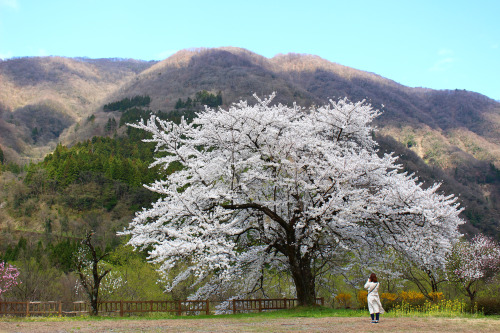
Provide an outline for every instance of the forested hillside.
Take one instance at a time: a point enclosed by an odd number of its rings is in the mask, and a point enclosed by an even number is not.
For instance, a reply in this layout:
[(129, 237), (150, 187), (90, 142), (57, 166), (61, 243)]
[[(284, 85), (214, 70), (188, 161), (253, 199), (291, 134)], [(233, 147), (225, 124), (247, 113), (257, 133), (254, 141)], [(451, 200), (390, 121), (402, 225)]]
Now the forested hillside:
[(441, 91), (406, 87), (383, 77), (329, 62), (317, 56), (289, 54), (268, 59), (241, 48), (183, 50), (159, 63), (117, 59), (20, 58), (0, 62), (0, 161), (1, 165), (0, 214), (4, 251), (7, 245), (16, 245), (21, 235), (50, 240), (55, 234), (59, 237), (81, 237), (84, 228), (98, 229), (103, 244), (117, 244), (116, 232), (129, 222), (135, 211), (149, 204), (155, 198), (141, 186), (155, 179), (158, 172), (172, 172), (147, 168), (153, 157), (152, 147), (139, 141), (144, 135), (124, 125), (153, 114), (178, 121), (182, 115), (190, 119), (207, 104), (212, 107), (227, 106), (241, 99), (254, 103), (252, 93), (263, 97), (277, 91), (276, 102), (290, 104), (294, 101), (303, 106), (323, 104), (330, 98), (336, 99), (346, 97), (354, 101), (365, 99), (384, 112), (376, 121), (379, 130), (376, 135), (382, 152), (396, 152), (405, 168), (427, 182), (441, 181), (443, 192), (457, 194), (464, 209), (463, 216), (468, 222), (463, 230), (471, 235), (480, 231), (499, 238), (500, 188), (499, 169), (500, 153), (500, 103), (473, 92), (461, 91)]
[[(24, 283), (9, 294), (12, 299), (47, 300), (61, 299), (67, 301), (81, 300), (84, 296), (76, 283), (76, 254), (86, 233), (92, 231), (99, 254), (108, 253), (106, 264), (113, 269), (113, 278), (128, 279), (126, 284), (115, 284), (120, 290), (108, 289), (102, 292), (102, 297), (119, 297), (127, 299), (153, 299), (164, 298), (162, 286), (156, 283), (160, 278), (153, 266), (145, 262), (146, 252), (133, 252), (130, 246), (124, 246), (127, 238), (116, 236), (130, 221), (136, 211), (151, 204), (158, 196), (141, 186), (152, 182), (160, 176), (165, 177), (178, 169), (179, 165), (173, 164), (168, 169), (150, 168), (154, 154), (154, 145), (142, 142), (147, 137), (145, 133), (126, 126), (124, 122), (135, 122), (150, 115), (151, 111), (132, 108), (124, 111), (120, 122), (112, 130), (115, 137), (95, 137), (68, 147), (59, 144), (52, 154), (47, 155), (42, 162), (22, 166), (4, 162), (3, 154), (0, 149), (0, 261), (14, 262), (22, 272), (20, 279)], [(168, 113), (157, 113), (156, 117), (178, 121), (185, 115), (187, 119), (193, 119), (193, 110), (186, 109)], [(179, 293), (185, 294), (185, 290), (181, 288), (168, 297), (174, 297)], [(120, 137), (115, 134), (120, 130), (126, 133)]]

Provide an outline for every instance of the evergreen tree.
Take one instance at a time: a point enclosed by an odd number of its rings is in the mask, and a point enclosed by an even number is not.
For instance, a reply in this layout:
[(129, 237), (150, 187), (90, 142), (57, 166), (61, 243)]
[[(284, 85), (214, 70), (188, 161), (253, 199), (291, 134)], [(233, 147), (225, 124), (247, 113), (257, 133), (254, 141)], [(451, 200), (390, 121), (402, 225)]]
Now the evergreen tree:
[(222, 93), (223, 92), (219, 91), (216, 98), (216, 103), (217, 105), (215, 106), (219, 106), (223, 104), (222, 97)]
[(184, 104), (181, 98), (179, 98), (175, 105), (175, 109), (180, 109), (184, 107)]

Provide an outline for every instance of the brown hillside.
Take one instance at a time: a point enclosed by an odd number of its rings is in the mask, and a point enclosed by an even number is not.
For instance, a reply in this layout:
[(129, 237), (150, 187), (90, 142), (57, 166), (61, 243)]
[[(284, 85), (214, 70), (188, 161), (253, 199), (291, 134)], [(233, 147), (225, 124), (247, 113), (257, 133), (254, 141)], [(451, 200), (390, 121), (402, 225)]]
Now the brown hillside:
[(94, 112), (102, 106), (103, 100), (125, 82), (154, 63), (132, 60), (108, 59), (74, 59), (58, 57), (31, 57), (12, 59), (0, 62), (0, 103), (2, 111), (1, 122), (11, 124), (8, 130), (0, 131), (0, 143), (6, 150), (12, 152), (8, 155), (12, 161), (19, 161), (26, 158), (40, 158), (52, 150), (62, 134), (78, 121)]
[[(440, 91), (418, 88), (409, 88), (375, 74), (361, 71), (330, 62), (317, 56), (296, 54), (278, 55), (270, 59), (258, 55), (243, 49), (227, 47), (229, 48), (184, 50), (150, 67), (109, 97), (108, 101), (139, 95), (150, 95), (152, 99), (151, 109), (165, 111), (172, 110), (178, 98), (193, 97), (197, 91), (204, 90), (215, 92), (221, 91), (226, 105), (241, 99), (252, 99), (252, 93), (264, 96), (276, 90), (277, 94), (276, 102), (289, 103), (293, 101), (305, 106), (312, 104), (323, 104), (330, 98), (336, 99), (346, 97), (352, 100), (361, 100), (365, 99), (377, 108), (381, 108), (385, 113), (376, 121), (380, 128), (387, 133), (391, 133), (405, 126), (410, 126), (420, 142), (425, 136), (437, 139), (445, 138), (446, 151), (453, 151), (457, 148), (474, 157), (481, 158), (488, 155), (490, 160), (497, 164), (500, 159), (499, 149), (500, 131), (500, 103), (476, 93), (452, 90)], [(478, 149), (469, 145), (457, 144), (453, 137), (458, 129), (463, 134), (475, 137), (474, 142), (485, 141), (487, 153), (477, 154)], [(427, 147), (413, 145), (412, 149), (425, 159)], [(443, 165), (456, 166), (449, 158), (442, 157), (446, 160)], [(397, 138), (402, 142), (403, 138)]]
[(303, 105), (316, 101), (315, 97), (311, 94), (270, 70), (271, 66), (267, 59), (244, 50), (235, 48), (223, 48), (219, 49), (201, 49), (180, 51), (169, 58), (153, 66), (139, 75), (136, 79), (123, 86), (117, 94), (111, 97), (115, 100), (131, 96), (148, 94), (152, 98), (151, 109), (156, 110), (172, 110), (178, 98), (185, 98), (194, 96), (197, 91), (204, 90), (215, 92), (222, 91), (224, 100), (227, 104), (244, 99), (253, 99), (252, 94), (268, 95), (274, 91), (278, 92), (277, 102), (289, 103), (294, 100)]

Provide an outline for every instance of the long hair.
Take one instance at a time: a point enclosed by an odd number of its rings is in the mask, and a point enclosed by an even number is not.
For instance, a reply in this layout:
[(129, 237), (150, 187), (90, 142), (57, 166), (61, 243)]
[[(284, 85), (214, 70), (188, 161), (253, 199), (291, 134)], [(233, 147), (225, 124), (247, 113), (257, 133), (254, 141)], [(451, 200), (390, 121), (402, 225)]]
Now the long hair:
[(371, 282), (373, 282), (377, 283), (378, 281), (375, 273), (371, 273), (370, 277), (369, 278)]

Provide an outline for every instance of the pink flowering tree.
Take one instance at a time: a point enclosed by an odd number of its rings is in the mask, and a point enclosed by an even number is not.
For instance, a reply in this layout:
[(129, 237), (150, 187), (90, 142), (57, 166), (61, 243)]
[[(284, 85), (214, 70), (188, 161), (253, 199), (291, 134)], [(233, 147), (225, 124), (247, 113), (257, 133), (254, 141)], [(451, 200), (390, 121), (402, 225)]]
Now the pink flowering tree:
[(20, 273), (19, 273), (18, 269), (14, 266), (4, 262), (0, 262), (0, 296), (11, 288), (15, 286), (19, 283), (17, 279)]
[(470, 299), (472, 305), (482, 282), (487, 281), (495, 276), (500, 270), (500, 246), (493, 240), (483, 235), (476, 235), (470, 242), (465, 240), (456, 243), (452, 251), (447, 259), (447, 264), (450, 280), (458, 283), (463, 289), (466, 294)]

